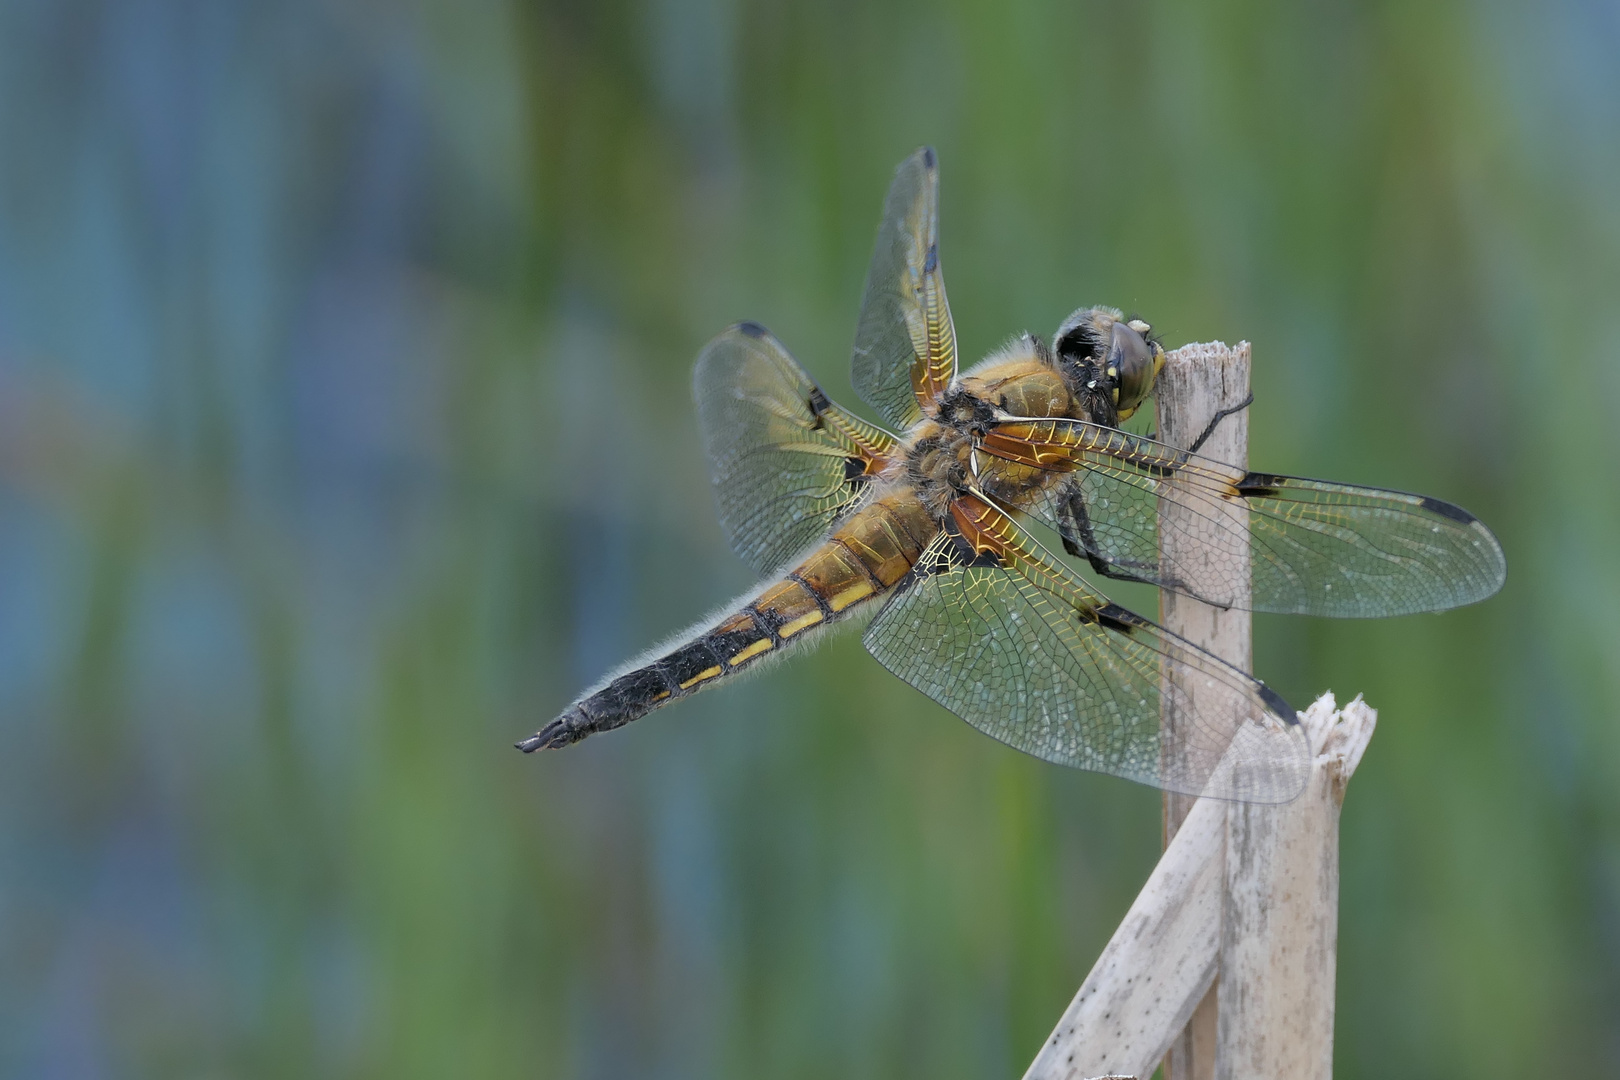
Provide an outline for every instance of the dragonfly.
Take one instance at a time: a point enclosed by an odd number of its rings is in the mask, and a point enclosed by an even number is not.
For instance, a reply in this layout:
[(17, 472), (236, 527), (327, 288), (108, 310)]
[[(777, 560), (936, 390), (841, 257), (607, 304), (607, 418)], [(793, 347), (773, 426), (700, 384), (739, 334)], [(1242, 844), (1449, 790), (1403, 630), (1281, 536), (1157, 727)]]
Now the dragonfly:
[[(1505, 581), (1505, 555), (1491, 531), (1468, 511), (1429, 496), (1245, 470), (1197, 454), (1211, 427), (1187, 450), (1120, 428), (1152, 393), (1167, 356), (1149, 324), (1107, 307), (1081, 308), (1062, 322), (1050, 343), (1029, 332), (961, 371), (938, 247), (938, 163), (926, 146), (899, 165), (887, 196), (857, 324), (850, 368), (854, 389), (893, 429), (876, 426), (834, 403), (772, 334), (754, 321), (732, 325), (702, 349), (695, 368), (695, 397), (722, 525), (732, 547), (765, 580), (729, 607), (602, 679), (518, 747), (526, 752), (564, 747), (634, 720), (820, 639), (838, 625), (865, 621), (864, 645), (881, 665), (984, 733), (1046, 761), (1107, 773), (1178, 792), (1259, 803), (1286, 803), (1304, 789), (1311, 757), (1294, 709), (1262, 681), (1109, 599), (1080, 575), (1146, 582), (1218, 607), (1324, 616), (1369, 617), (1443, 610), (1489, 598)], [(1046, 525), (1062, 543), (1060, 556), (1027, 527)]]

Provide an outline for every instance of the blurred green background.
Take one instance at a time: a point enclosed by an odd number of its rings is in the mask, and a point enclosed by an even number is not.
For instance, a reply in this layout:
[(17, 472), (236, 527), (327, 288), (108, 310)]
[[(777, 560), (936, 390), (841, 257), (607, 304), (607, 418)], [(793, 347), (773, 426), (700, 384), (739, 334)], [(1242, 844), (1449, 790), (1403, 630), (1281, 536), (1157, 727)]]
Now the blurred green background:
[(716, 527), (687, 388), (698, 347), (735, 318), (767, 323), (839, 400), (867, 257), (891, 169), (921, 142), (941, 152), (944, 257), (964, 356), (1098, 301), (1142, 312), (1174, 343), (1214, 339), (1255, 342), (1254, 465), (1421, 491), (1463, 503), (1495, 528), (1509, 556), (1507, 589), (1475, 609), (1374, 623), (1258, 618), (1257, 671), (1293, 701), (1364, 692), (1382, 720), (1345, 808), (1336, 1066), (1348, 1078), (1620, 1076), (1620, 296), (1620, 15), (1615, 3), (907, 3), (119, 0), (3, 0), (0, 30), (0, 1073), (22, 1077), (992, 1077), (1021, 1075), (1157, 858), (1159, 799), (1150, 789), (1039, 764), (982, 737), (879, 669), (853, 637), (564, 753), (525, 758), (509, 748), (604, 671), (750, 584)]

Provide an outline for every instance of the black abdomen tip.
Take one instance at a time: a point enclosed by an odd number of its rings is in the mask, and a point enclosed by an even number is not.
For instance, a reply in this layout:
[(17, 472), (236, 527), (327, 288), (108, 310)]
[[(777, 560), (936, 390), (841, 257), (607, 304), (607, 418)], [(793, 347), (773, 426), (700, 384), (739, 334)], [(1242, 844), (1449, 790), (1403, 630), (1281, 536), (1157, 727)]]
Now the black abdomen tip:
[(570, 714), (565, 713), (562, 717), (557, 718), (543, 727), (533, 735), (514, 744), (515, 748), (525, 753), (531, 753), (538, 750), (560, 748), (581, 740), (588, 733), (570, 722)]

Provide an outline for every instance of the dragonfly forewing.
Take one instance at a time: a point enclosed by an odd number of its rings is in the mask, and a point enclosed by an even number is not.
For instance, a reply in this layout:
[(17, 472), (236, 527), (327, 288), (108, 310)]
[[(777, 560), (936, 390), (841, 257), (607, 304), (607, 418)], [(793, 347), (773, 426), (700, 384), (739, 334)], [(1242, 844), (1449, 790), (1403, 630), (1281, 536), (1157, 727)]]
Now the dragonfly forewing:
[[(1216, 605), (1272, 612), (1343, 617), (1376, 617), (1445, 610), (1485, 599), (1499, 590), (1505, 579), (1505, 557), (1493, 533), (1467, 511), (1438, 499), (1389, 490), (1246, 471), (1116, 429), (1074, 420), (1009, 421), (986, 437), (986, 452), (1007, 461), (1068, 475), (1027, 492), (1019, 507), (1060, 532), (1070, 552), (1085, 557), (1100, 574), (1153, 583)], [(1180, 552), (1197, 552), (1197, 566), (1180, 563)], [(1173, 544), (1160, 534), (1166, 527), (1178, 530)], [(1179, 510), (1174, 516), (1160, 513), (1169, 504)]]
[(909, 428), (921, 415), (921, 406), (931, 403), (949, 385), (957, 370), (955, 337), (939, 261), (937, 160), (931, 147), (921, 148), (900, 164), (888, 194), (865, 286), (852, 354), (852, 382), (861, 397), (899, 430)]

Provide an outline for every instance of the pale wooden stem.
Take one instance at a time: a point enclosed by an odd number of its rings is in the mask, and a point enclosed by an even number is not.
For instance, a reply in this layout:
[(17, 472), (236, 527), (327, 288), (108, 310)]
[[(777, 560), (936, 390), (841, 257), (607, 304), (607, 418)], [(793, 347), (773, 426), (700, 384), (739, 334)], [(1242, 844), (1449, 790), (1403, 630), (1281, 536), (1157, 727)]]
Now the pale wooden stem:
[[(1247, 341), (1233, 349), (1218, 342), (1186, 345), (1169, 353), (1155, 387), (1159, 441), (1187, 448), (1204, 432), (1218, 411), (1239, 406), (1250, 392), (1251, 350)], [(1252, 617), (1245, 603), (1221, 609), (1164, 589), (1160, 595), (1160, 620), (1166, 628), (1244, 671), (1252, 670)], [(1214, 557), (1228, 561), (1234, 556), (1230, 547), (1212, 548), (1206, 541), (1207, 530), (1198, 518), (1209, 508), (1190, 509), (1168, 502), (1160, 503), (1160, 545), (1167, 557), (1196, 580), (1200, 564)], [(1202, 456), (1248, 470), (1248, 410), (1243, 408), (1224, 417), (1199, 449)], [(1165, 794), (1165, 840), (1167, 844), (1194, 801), (1192, 796)], [(1247, 510), (1239, 503), (1224, 509), (1232, 520), (1234, 536), (1248, 536)], [(1179, 719), (1167, 714), (1165, 724), (1172, 727)], [(1230, 576), (1230, 568), (1222, 567), (1221, 576)]]
[(1236, 804), (1227, 809), (1225, 905), (1219, 966), (1223, 983), (1233, 989), (1223, 995), (1218, 1022), (1214, 1071), (1218, 1080), (1331, 1080), (1339, 872), (1339, 819), (1345, 787), (1361, 758), (1376, 723), (1376, 713), (1358, 697), (1335, 719), (1330, 694), (1300, 718), (1317, 759), (1306, 791), (1294, 804), (1266, 807)]
[(1174, 1036), (1180, 1032), (1215, 977), (1220, 945), (1224, 886), (1225, 806), (1215, 800), (1197, 802), (1027, 1073), (1025, 1080), (1078, 1080), (1110, 1073), (1146, 1077), (1161, 1059)]
[[(1326, 1080), (1331, 1074), (1338, 879), (1338, 820), (1345, 787), (1375, 727), (1376, 714), (1358, 698), (1338, 714), (1328, 693), (1301, 716), (1316, 761), (1304, 794), (1286, 807), (1257, 807), (1166, 795), (1164, 856), (1026, 1075), (1026, 1080), (1080, 1080), (1105, 1074), (1144, 1077), (1163, 1059), (1168, 1080)], [(1238, 405), (1248, 396), (1249, 346), (1189, 345), (1170, 354), (1157, 388), (1161, 441), (1187, 447), (1202, 434), (1217, 411)], [(1223, 610), (1165, 592), (1160, 612), (1163, 625), (1244, 670), (1252, 670), (1251, 620), (1245, 602)], [(1204, 456), (1247, 469), (1247, 412), (1227, 415), (1199, 450)], [(1175, 528), (1181, 508), (1161, 504), (1161, 546), (1184, 568), (1211, 554), (1197, 543), (1198, 528)], [(1234, 500), (1235, 535), (1247, 535), (1247, 510)], [(1163, 722), (1170, 731), (1183, 719), (1167, 711)]]
[[(1197, 799), (1141, 892), (1027, 1072), (1024, 1080), (1084, 1080), (1109, 1074), (1147, 1078), (1183, 1029), (1222, 965), (1229, 991), (1223, 1004), (1216, 1058), (1218, 1075), (1266, 1080), (1325, 1077), (1330, 1063), (1337, 885), (1336, 830), (1345, 788), (1376, 726), (1376, 713), (1358, 698), (1339, 713), (1329, 692), (1301, 716), (1316, 757), (1304, 795), (1285, 807), (1240, 808), (1246, 824), (1228, 835), (1230, 803)], [(1229, 933), (1233, 907), (1242, 903), (1262, 916)], [(1236, 875), (1229, 868), (1228, 849), (1241, 844), (1248, 853)], [(1271, 819), (1250, 817), (1256, 809)]]
[[(1239, 407), (1250, 394), (1251, 346), (1243, 341), (1234, 350), (1218, 342), (1187, 345), (1170, 353), (1155, 388), (1159, 440), (1178, 447), (1191, 447), (1221, 410)], [(1244, 671), (1252, 670), (1252, 619), (1245, 603), (1225, 610), (1165, 590), (1161, 594), (1161, 623), (1167, 628)], [(1172, 1045), (1164, 1061), (1164, 1080), (1210, 1080), (1214, 1075), (1219, 989), (1218, 978), (1193, 1012), (1185, 1029)], [(1198, 541), (1202, 532), (1192, 510), (1164, 502), (1161, 506), (1161, 546), (1177, 565), (1196, 567), (1212, 550)], [(1243, 409), (1224, 416), (1198, 451), (1204, 456), (1248, 470), (1248, 411)], [(1163, 843), (1167, 846), (1195, 802), (1191, 796), (1165, 793), (1163, 808)], [(1247, 513), (1240, 505), (1228, 508), (1237, 527), (1233, 535), (1247, 535)], [(1167, 710), (1163, 724), (1172, 731), (1181, 720)], [(1173, 527), (1185, 522), (1185, 530)]]

